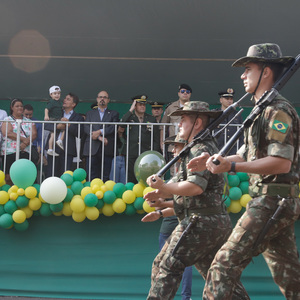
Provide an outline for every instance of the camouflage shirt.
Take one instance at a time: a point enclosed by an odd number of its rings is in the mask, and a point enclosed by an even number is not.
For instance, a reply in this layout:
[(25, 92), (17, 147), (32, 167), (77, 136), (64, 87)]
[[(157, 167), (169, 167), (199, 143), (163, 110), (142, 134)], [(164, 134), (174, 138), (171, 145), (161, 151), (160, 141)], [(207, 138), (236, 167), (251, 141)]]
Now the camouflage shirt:
[(197, 144), (193, 147), (191, 149), (186, 157), (181, 161), (179, 169), (177, 175), (172, 178), (172, 182), (187, 181), (195, 184), (201, 187), (203, 191), (203, 193), (199, 195), (186, 197), (174, 196), (174, 207), (176, 215), (181, 214), (184, 208), (194, 209), (210, 207), (217, 207), (221, 206), (224, 183), (224, 179), (223, 174), (213, 174), (207, 170), (200, 172), (191, 172), (186, 166), (191, 159), (200, 155), (204, 152), (207, 152), (211, 155), (218, 152), (215, 141), (211, 138), (207, 138), (201, 143)]
[(280, 95), (278, 95), (264, 110), (254, 121), (250, 128), (245, 131), (245, 143), (237, 153), (246, 161), (252, 161), (269, 156), (273, 156), (285, 158), (291, 161), (292, 164), (290, 172), (286, 174), (267, 175), (259, 174), (249, 174), (250, 178), (250, 190), (255, 188), (260, 183), (272, 183), (295, 184), (299, 184), (299, 167), (298, 163), (299, 149), (299, 117), (292, 104)]

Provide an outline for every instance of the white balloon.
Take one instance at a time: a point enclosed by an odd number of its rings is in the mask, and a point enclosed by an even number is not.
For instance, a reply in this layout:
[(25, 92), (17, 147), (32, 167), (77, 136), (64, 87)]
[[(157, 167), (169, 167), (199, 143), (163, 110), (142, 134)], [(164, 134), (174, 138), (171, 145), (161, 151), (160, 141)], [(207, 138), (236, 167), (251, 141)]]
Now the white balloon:
[(55, 177), (54, 176), (46, 179), (41, 183), (40, 188), (40, 194), (43, 200), (50, 204), (57, 204), (63, 201), (65, 198), (67, 194), (67, 187), (65, 183), (61, 178)]

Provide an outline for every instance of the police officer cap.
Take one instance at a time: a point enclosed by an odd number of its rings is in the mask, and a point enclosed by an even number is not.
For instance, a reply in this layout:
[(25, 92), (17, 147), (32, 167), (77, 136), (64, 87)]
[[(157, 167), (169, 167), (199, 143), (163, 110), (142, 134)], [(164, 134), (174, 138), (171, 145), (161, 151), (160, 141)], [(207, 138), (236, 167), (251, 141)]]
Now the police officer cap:
[(235, 92), (232, 88), (228, 88), (224, 90), (223, 90), (218, 93), (219, 96), (224, 97), (233, 97), (233, 96)]
[(137, 103), (146, 103), (146, 101), (148, 97), (147, 95), (143, 94), (141, 95), (139, 95), (132, 97), (133, 102), (135, 99)]
[(181, 89), (185, 89), (190, 91), (192, 94), (192, 89), (189, 85), (185, 84), (180, 84), (178, 89), (180, 92)]
[(165, 104), (158, 102), (151, 102), (150, 104), (152, 108), (163, 108), (163, 105)]

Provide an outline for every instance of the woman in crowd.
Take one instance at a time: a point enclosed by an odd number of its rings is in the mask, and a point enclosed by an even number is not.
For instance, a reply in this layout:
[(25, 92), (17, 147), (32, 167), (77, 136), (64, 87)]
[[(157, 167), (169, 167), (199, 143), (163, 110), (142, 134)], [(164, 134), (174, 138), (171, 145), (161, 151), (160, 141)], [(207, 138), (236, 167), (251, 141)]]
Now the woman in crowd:
[(10, 179), (9, 172), (11, 166), (16, 159), (17, 137), (17, 119), (22, 120), (20, 134), (20, 158), (24, 158), (28, 159), (30, 150), (30, 140), (33, 141), (37, 136), (36, 128), (35, 123), (27, 122), (31, 120), (23, 116), (23, 104), (22, 100), (16, 98), (11, 101), (10, 108), (10, 115), (3, 120), (12, 122), (3, 122), (1, 129), (3, 137), (3, 141), (1, 147), (1, 154), (6, 155), (5, 174), (5, 179), (7, 184), (12, 184)]

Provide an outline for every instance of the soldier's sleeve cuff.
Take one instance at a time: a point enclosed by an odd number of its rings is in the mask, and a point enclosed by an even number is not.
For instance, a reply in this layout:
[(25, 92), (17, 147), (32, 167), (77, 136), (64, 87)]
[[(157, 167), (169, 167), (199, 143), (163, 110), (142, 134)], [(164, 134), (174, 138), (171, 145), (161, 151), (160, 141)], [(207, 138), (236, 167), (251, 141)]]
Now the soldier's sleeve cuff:
[(275, 156), (280, 157), (293, 161), (294, 153), (294, 148), (293, 146), (288, 144), (273, 143), (268, 146), (268, 155), (271, 156)]
[(188, 176), (187, 180), (185, 181), (193, 183), (199, 186), (204, 191), (206, 190), (208, 182), (207, 181), (207, 180), (202, 177), (195, 175), (190, 175), (192, 176)]

